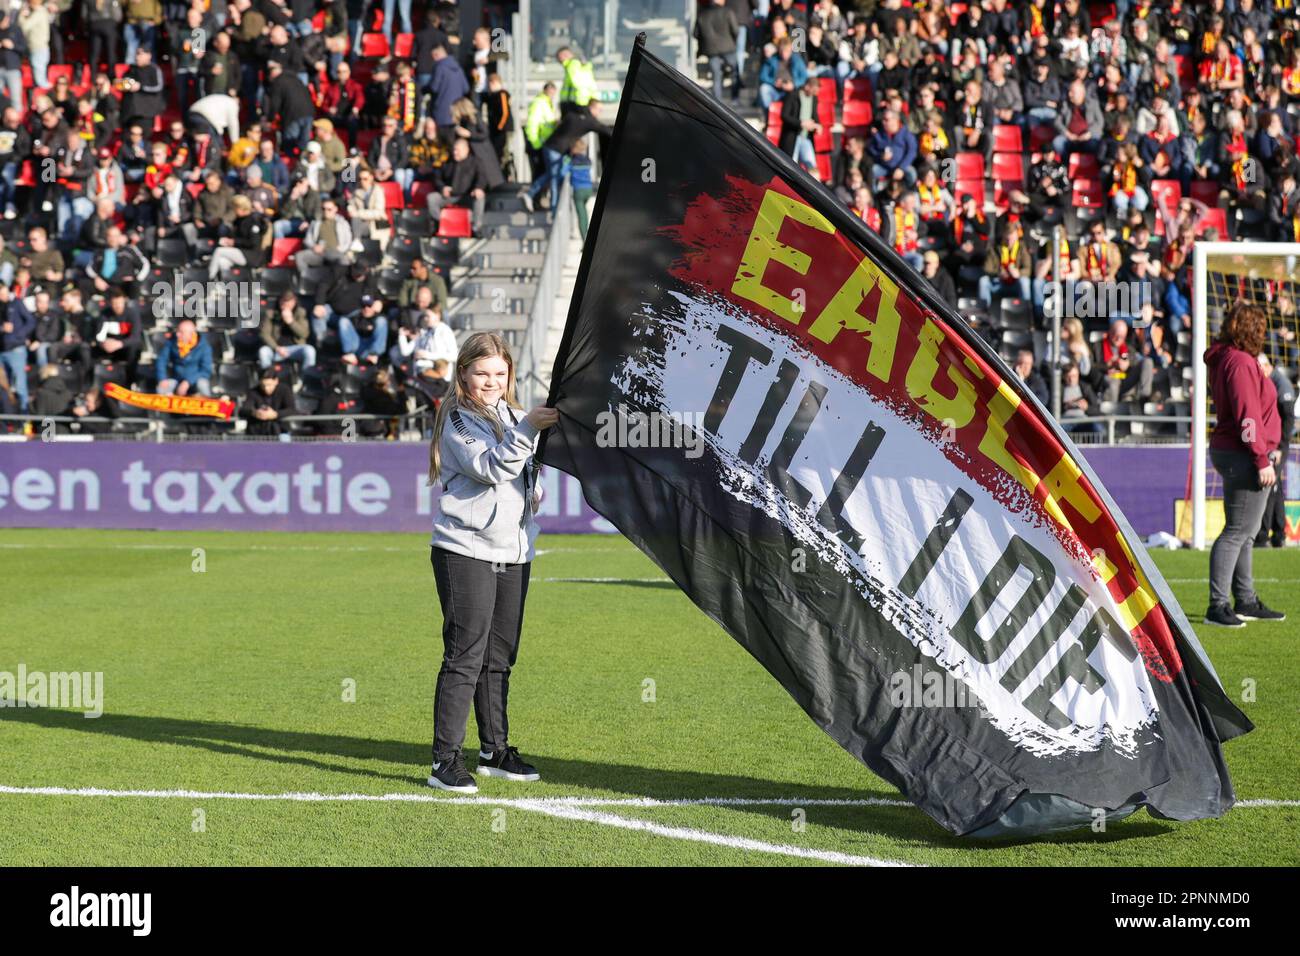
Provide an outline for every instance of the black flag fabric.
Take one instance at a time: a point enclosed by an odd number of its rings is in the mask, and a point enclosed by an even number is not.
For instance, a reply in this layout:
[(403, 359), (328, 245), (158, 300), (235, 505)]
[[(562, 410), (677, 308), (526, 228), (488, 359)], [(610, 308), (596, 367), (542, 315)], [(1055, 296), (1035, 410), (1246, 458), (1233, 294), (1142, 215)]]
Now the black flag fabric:
[(990, 348), (874, 232), (755, 131), (637, 43), (631, 62), (550, 390), (561, 421), (545, 434), (541, 460), (579, 478), (588, 502), (650, 557), (706, 613), (752, 654), (833, 739), (951, 832), (980, 836), (1039, 833), (1093, 822), (1100, 813), (1125, 814), (1144, 804), (1156, 816), (1182, 820), (1222, 815), (1234, 801), (1219, 743), (1252, 728), (1228, 697), (1162, 577), (1099, 481), (1058, 425)]

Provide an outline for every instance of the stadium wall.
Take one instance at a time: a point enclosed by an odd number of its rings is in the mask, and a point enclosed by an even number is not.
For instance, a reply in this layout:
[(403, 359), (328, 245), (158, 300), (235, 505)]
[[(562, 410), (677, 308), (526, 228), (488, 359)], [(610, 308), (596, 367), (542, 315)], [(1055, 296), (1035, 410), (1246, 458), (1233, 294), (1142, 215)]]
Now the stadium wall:
[[(186, 530), (421, 531), (428, 529), (437, 505), (437, 488), (426, 488), (427, 450), (425, 444), (320, 442), (303, 443), (239, 442), (147, 443), (105, 441), (0, 444), (0, 527), (47, 527)], [(1117, 446), (1086, 448), (1086, 456), (1139, 535), (1173, 530), (1174, 504), (1185, 496), (1187, 446)], [(539, 520), (544, 533), (611, 532), (613, 528), (586, 505), (576, 479), (549, 468), (543, 470), (544, 495)]]

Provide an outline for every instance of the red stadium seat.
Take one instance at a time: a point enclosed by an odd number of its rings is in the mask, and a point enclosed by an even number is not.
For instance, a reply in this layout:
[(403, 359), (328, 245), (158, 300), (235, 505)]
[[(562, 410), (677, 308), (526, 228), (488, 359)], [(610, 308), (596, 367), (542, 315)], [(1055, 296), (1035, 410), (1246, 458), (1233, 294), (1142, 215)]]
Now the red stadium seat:
[(1089, 153), (1077, 152), (1070, 155), (1067, 166), (1067, 172), (1070, 179), (1100, 179), (1100, 169), (1096, 157)]
[(1208, 229), (1213, 228), (1217, 230), (1219, 241), (1229, 241), (1228, 227), (1226, 213), (1224, 209), (1215, 206), (1206, 210), (1196, 222), (1196, 233), (1198, 237), (1203, 236)]
[(273, 241), (271, 260), (269, 264), (270, 269), (294, 264), (294, 254), (303, 246), (303, 241), (298, 238), (280, 238)]
[(361, 56), (365, 58), (383, 58), (389, 55), (389, 46), (387, 38), (381, 33), (364, 33), (362, 37), (361, 50)]
[(472, 234), (471, 227), (471, 214), (469, 208), (457, 206), (447, 206), (442, 209), (437, 235), (441, 237), (470, 238)]
[(958, 179), (954, 195), (959, 200), (962, 195), (969, 193), (974, 197), (978, 207), (982, 209), (985, 204), (985, 186), (983, 178), (967, 180)]
[(1014, 190), (1024, 191), (1024, 182), (1020, 180), (1007, 180), (997, 179), (994, 183), (994, 203), (1000, 209), (1006, 208), (1010, 202), (1010, 193)]
[(835, 123), (835, 100), (832, 98), (818, 98), (818, 114), (816, 118), (818, 122), (829, 130)]
[(393, 211), (405, 208), (404, 200), (400, 184), (390, 180), (379, 183), (385, 197), (387, 210), (391, 213)]
[[(1018, 153), (1004, 153), (998, 152), (993, 154), (992, 171), (991, 175), (994, 180), (1013, 181), (1024, 181), (1024, 167), (1022, 155)], [(958, 177), (963, 176), (959, 166)]]
[(1054, 131), (1052, 127), (1048, 125), (1036, 125), (1031, 127), (1030, 138), (1030, 151), (1036, 153), (1040, 152), (1054, 139)]
[(1091, 24), (1093, 27), (1103, 26), (1116, 15), (1116, 8), (1114, 3), (1106, 2), (1098, 2), (1094, 0), (1088, 4), (1089, 13)]
[(1101, 209), (1104, 205), (1104, 192), (1100, 181), (1093, 179), (1080, 179), (1073, 182), (1072, 203), (1074, 207), (1079, 208)]
[(1165, 237), (1165, 224), (1166, 216), (1174, 216), (1182, 197), (1181, 183), (1177, 180), (1152, 180), (1149, 189), (1156, 214), (1154, 231), (1156, 236)]
[(824, 183), (830, 183), (832, 176), (832, 167), (830, 155), (822, 152), (816, 155), (818, 179)]
[(1158, 179), (1151, 182), (1149, 191), (1152, 199), (1159, 207), (1172, 212), (1181, 200), (1182, 196), (1181, 184), (1179, 180), (1163, 179)]
[(828, 153), (832, 151), (833, 147), (833, 142), (831, 125), (823, 123), (820, 131), (815, 135), (813, 140), (814, 146), (814, 151), (818, 153)]
[(768, 111), (767, 122), (766, 136), (774, 145), (778, 145), (781, 128), (781, 102), (778, 101), (771, 104)]
[(845, 85), (845, 103), (854, 101), (870, 104), (873, 100), (873, 93), (871, 81), (868, 77), (861, 76), (848, 79)]
[(1193, 180), (1190, 189), (1190, 197), (1210, 207), (1216, 207), (1219, 201), (1220, 183), (1215, 180)]
[(394, 55), (401, 58), (408, 58), (412, 55), (414, 40), (414, 34), (408, 33), (401, 33), (396, 35), (394, 43)]
[(37, 184), (31, 159), (23, 161), (19, 174), (14, 181), (16, 186), (35, 187)]
[(856, 100), (846, 98), (842, 111), (842, 121), (846, 137), (867, 135), (872, 119), (872, 106), (869, 100)]
[(62, 76), (68, 79), (70, 86), (79, 85), (81, 69), (85, 67), (77, 68), (77, 75), (74, 76), (74, 67), (70, 64), (50, 64), (47, 69), (47, 73), (50, 87), (53, 87), (57, 79)]
[(434, 191), (433, 183), (426, 181), (422, 182), (416, 182), (412, 184), (411, 193), (411, 199), (407, 208), (412, 208), (422, 210), (426, 209), (426, 201), (429, 194)]
[(188, 183), (185, 187), (191, 198), (197, 198), (202, 191), (204, 190), (205, 186), (203, 183)]
[(838, 91), (834, 76), (822, 76), (817, 78), (818, 82), (817, 96), (821, 102), (829, 102), (833, 107), (838, 99)]
[(984, 155), (979, 152), (959, 152), (956, 156), (956, 179), (963, 180), (984, 179), (986, 171)]
[(373, 142), (379, 135), (379, 130), (371, 128), (369, 129), (358, 129), (356, 147), (362, 156), (368, 156), (369, 150)]
[(1012, 153), (1018, 153), (1023, 152), (1023, 144), (1021, 130), (1019, 126), (1004, 124), (994, 125), (993, 134), (993, 152)]
[(323, 9), (315, 14), (312, 19), (313, 32), (317, 34), (323, 32), (327, 19), (327, 11)]
[(127, 71), (131, 68), (132, 64), (123, 63), (119, 63), (114, 66), (114, 79), (121, 79), (126, 75)]

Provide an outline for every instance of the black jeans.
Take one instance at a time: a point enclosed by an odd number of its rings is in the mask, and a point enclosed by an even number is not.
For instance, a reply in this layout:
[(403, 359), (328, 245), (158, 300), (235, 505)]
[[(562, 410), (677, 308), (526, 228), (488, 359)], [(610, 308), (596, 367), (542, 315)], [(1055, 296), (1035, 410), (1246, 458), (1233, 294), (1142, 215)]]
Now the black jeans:
[(531, 563), (500, 565), (431, 547), (431, 558), (443, 619), (444, 654), (435, 689), (433, 759), (445, 760), (463, 746), (471, 701), (474, 705), (481, 750), (490, 751), (504, 750), (508, 743), (507, 709), (510, 672), (517, 656)]
[(1212, 545), (1210, 557), (1210, 604), (1228, 604), (1230, 594), (1238, 605), (1253, 603), (1257, 598), (1253, 583), (1253, 546), (1268, 498), (1268, 491), (1260, 486), (1258, 471), (1251, 456), (1244, 452), (1212, 450), (1210, 454), (1214, 468), (1222, 475), (1223, 485), (1224, 529)]

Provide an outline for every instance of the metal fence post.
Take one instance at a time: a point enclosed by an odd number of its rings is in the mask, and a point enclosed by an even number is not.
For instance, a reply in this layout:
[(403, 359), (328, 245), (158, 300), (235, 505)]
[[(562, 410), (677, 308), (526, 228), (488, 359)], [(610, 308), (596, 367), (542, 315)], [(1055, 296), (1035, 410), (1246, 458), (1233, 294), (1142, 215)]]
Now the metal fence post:
[(1049, 355), (1052, 378), (1052, 414), (1059, 422), (1062, 413), (1061, 350), (1061, 321), (1063, 280), (1059, 255), (1063, 233), (1063, 227), (1058, 225), (1053, 229), (1052, 238), (1053, 246), (1051, 251), (1052, 275), (1055, 287), (1051, 300), (1054, 304), (1052, 319), (1052, 337), (1050, 347), (1054, 354)]

